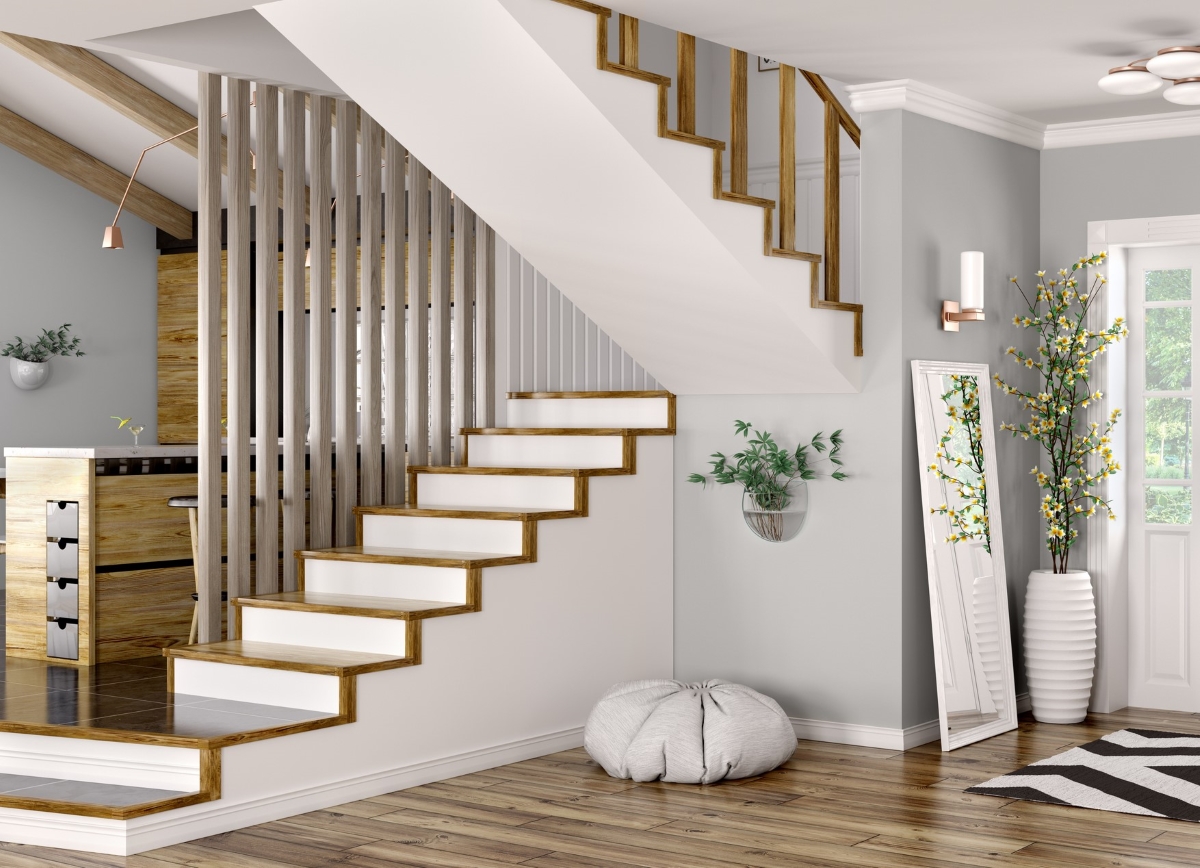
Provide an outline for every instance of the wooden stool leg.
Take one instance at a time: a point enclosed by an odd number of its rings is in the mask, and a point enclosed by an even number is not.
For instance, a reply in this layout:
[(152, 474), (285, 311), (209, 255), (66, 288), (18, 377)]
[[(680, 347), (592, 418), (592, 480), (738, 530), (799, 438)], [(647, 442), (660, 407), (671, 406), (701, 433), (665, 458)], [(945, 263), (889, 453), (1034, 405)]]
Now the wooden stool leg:
[[(188, 509), (190, 529), (194, 576), (196, 592), (200, 593), (199, 557), (198, 534), (198, 508)], [(198, 628), (198, 599), (194, 605), (189, 636), (188, 645), (196, 643)]]

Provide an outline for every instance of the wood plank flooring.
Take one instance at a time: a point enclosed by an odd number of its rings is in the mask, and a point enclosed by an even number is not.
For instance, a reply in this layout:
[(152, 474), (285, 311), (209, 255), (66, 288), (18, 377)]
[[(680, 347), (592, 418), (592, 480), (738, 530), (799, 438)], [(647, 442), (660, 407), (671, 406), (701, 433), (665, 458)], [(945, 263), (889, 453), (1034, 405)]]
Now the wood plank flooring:
[(552, 868), (707, 868), (796, 866), (938, 868), (1017, 866), (1024, 868), (1175, 868), (1200, 865), (1200, 824), (1007, 800), (963, 793), (965, 787), (1129, 725), (1200, 733), (1200, 715), (1128, 709), (1071, 726), (1039, 725), (1026, 716), (1017, 731), (944, 755), (935, 743), (903, 753), (803, 741), (786, 766), (756, 779), (705, 787), (613, 780), (577, 749), (129, 857), (110, 857), (0, 843), (0, 865), (18, 868), (323, 868), (327, 866), (489, 868), (518, 865)]

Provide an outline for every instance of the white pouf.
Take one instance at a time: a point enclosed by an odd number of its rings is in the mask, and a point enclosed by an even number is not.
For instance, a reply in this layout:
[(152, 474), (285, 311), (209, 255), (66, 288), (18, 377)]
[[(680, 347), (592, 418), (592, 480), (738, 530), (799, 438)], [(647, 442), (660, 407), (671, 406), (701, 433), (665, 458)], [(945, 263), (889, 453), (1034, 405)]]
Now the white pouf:
[(709, 784), (724, 779), (747, 778), (772, 770), (790, 758), (797, 744), (792, 724), (776, 701), (745, 686), (718, 680), (690, 684), (669, 680), (644, 680), (618, 684), (609, 690), (593, 709), (585, 727), (585, 749), (612, 777), (635, 780)]

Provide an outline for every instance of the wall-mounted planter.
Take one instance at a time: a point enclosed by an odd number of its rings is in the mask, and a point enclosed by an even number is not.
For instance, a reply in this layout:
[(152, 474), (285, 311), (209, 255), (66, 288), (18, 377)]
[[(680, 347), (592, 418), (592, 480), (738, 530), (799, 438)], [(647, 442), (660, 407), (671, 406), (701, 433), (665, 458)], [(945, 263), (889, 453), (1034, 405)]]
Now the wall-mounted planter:
[(795, 538), (803, 527), (808, 510), (808, 485), (803, 479), (795, 479), (787, 487), (787, 505), (782, 509), (763, 509), (748, 492), (743, 492), (742, 509), (744, 519), (747, 525), (759, 538), (773, 542), (784, 542)]
[(34, 390), (40, 388), (48, 380), (50, 372), (49, 362), (31, 362), (18, 359), (10, 356), (10, 375), (15, 385), (21, 390)]

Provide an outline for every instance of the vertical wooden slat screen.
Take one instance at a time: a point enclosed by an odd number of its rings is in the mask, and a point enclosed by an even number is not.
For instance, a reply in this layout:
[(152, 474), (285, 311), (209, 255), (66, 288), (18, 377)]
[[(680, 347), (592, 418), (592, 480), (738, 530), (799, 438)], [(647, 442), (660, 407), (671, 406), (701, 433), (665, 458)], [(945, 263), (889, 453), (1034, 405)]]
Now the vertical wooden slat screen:
[(364, 112), (361, 118), (362, 165), (360, 302), (361, 306), (360, 354), (361, 376), (361, 487), (360, 502), (365, 505), (378, 505), (382, 502), (381, 411), (381, 257), (381, 233), (382, 183), (380, 163), (382, 146), (382, 134), (378, 123)]
[(387, 237), (387, 260), (384, 278), (384, 304), (386, 312), (383, 330), (383, 351), (385, 359), (384, 383), (385, 487), (384, 497), (387, 504), (400, 505), (406, 501), (406, 437), (405, 412), (406, 380), (406, 266), (407, 206), (405, 195), (407, 152), (391, 135), (385, 133), (385, 230)]
[(331, 99), (323, 96), (312, 96), (309, 123), (310, 197), (311, 204), (309, 266), (309, 402), (310, 406), (309, 435), (310, 545), (314, 548), (324, 548), (333, 545), (332, 522), (332, 466), (333, 398), (331, 310), (332, 302), (331, 259)]
[(305, 374), (305, 247), (305, 112), (304, 93), (285, 89), (283, 131), (284, 138), (283, 195), (284, 226), (283, 253), (283, 402), (284, 406), (283, 423), (283, 528), (284, 548), (282, 589), (287, 592), (297, 590), (297, 568), (294, 552), (305, 548)]
[(252, 293), (250, 259), (250, 82), (230, 77), (227, 81), (228, 132), (227, 281), (228, 350), (227, 355), (227, 430), (228, 453), (227, 476), (228, 505), (227, 556), (228, 623), (230, 638), (241, 638), (233, 636), (235, 599), (250, 594), (252, 507), (250, 500), (250, 422), (251, 363), (250, 304)]
[(731, 174), (730, 191), (736, 194), (746, 194), (748, 185), (748, 108), (747, 103), (748, 71), (748, 57), (746, 52), (731, 48), (730, 59), (730, 127), (731, 131), (730, 152), (730, 170)]
[(795, 67), (780, 63), (779, 74), (779, 216), (780, 248), (787, 251), (796, 250), (796, 161), (795, 128), (796, 86)]
[(454, 366), (453, 389), (454, 401), (452, 430), (455, 441), (455, 463), (461, 465), (465, 440), (461, 428), (474, 426), (474, 328), (475, 264), (474, 241), (475, 214), (457, 197), (454, 204), (454, 289), (453, 346)]
[(475, 425), (481, 427), (495, 427), (496, 377), (496, 314), (495, 293), (496, 271), (494, 230), (480, 218), (476, 216), (475, 246), (476, 310), (476, 400)]
[(279, 227), (278, 223), (279, 177), (278, 141), (279, 133), (279, 92), (276, 86), (259, 85), (256, 98), (257, 180), (256, 205), (256, 418), (255, 422), (256, 542), (255, 592), (259, 594), (276, 593), (278, 589), (279, 479), (278, 464), (279, 409), (278, 400), (278, 261)]
[(840, 302), (840, 146), (841, 122), (836, 103), (827, 100), (825, 107), (825, 243), (824, 254), (825, 282), (825, 301)]
[(619, 35), (618, 50), (619, 63), (630, 68), (638, 68), (639, 60), (639, 18), (619, 13), (618, 20)]
[(680, 132), (696, 134), (696, 44), (694, 36), (680, 32), (677, 36), (677, 128)]
[(430, 176), (428, 170), (410, 153), (409, 157), (408, 272), (409, 321), (408, 402), (408, 462), (414, 465), (426, 465), (428, 460), (429, 360), (428, 352), (429, 334), (429, 188)]
[(222, 527), (221, 484), (221, 212), (221, 76), (199, 72), (198, 77), (198, 412), (198, 639), (202, 644), (221, 640)]
[(430, 340), (430, 462), (435, 465), (446, 465), (450, 464), (451, 358), (451, 298), (451, 234), (452, 224), (450, 191), (440, 179), (431, 176), (430, 194), (431, 204), (430, 302), (429, 318)]
[(357, 384), (356, 380), (357, 328), (357, 180), (356, 176), (357, 146), (355, 131), (358, 125), (357, 106), (348, 100), (336, 100), (337, 147), (335, 151), (336, 221), (336, 301), (334, 365), (336, 446), (335, 451), (336, 479), (334, 503), (335, 545), (347, 546), (356, 544), (353, 508), (357, 500)]

